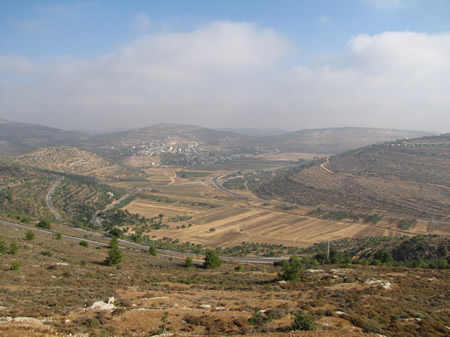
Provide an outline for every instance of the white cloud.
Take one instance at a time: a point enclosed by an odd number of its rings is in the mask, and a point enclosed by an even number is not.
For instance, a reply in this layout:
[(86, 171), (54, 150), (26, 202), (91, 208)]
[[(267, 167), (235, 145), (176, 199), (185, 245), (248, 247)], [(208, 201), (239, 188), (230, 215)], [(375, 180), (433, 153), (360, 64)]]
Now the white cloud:
[(318, 20), (320, 22), (318, 23), (324, 24), (328, 24), (332, 22), (331, 18), (325, 15), (321, 15), (323, 16), (320, 16)]
[(145, 33), (149, 31), (151, 24), (151, 20), (149, 16), (144, 12), (138, 12), (132, 22), (132, 25), (134, 29), (140, 33)]
[(35, 70), (35, 66), (32, 61), (26, 58), (19, 55), (0, 55), (0, 75), (7, 75), (12, 74), (14, 75), (29, 74)]
[[(3, 118), (41, 123), (68, 128), (133, 127), (149, 125), (160, 122), (173, 122), (203, 125), (213, 127), (241, 126), (246, 127), (280, 127), (292, 129), (341, 126), (348, 125), (450, 131), (450, 109), (450, 33), (424, 34), (408, 32), (387, 32), (377, 35), (358, 35), (349, 40), (346, 53), (332, 57), (330, 61), (309, 66), (288, 67), (282, 62), (293, 48), (285, 39), (274, 31), (247, 23), (215, 22), (189, 32), (146, 35), (107, 55), (89, 60), (66, 58), (45, 62), (32, 61), (16, 56), (0, 56), (0, 110)], [(34, 75), (27, 81), (9, 81), (10, 74), (18, 76)]]
[(364, 0), (367, 2), (371, 5), (378, 9), (389, 10), (389, 9), (402, 8), (406, 6), (406, 0)]

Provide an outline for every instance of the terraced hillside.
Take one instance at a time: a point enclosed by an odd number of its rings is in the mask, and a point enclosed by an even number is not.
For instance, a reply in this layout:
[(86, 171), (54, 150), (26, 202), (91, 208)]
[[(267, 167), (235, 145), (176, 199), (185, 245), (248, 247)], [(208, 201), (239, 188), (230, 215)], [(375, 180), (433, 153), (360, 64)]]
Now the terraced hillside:
[(74, 147), (66, 146), (41, 148), (32, 152), (16, 157), (16, 162), (29, 166), (56, 172), (61, 172), (71, 174), (94, 177), (102, 181), (109, 180), (128, 180), (143, 179), (143, 173), (121, 166), (116, 163), (97, 154)]
[[(58, 179), (58, 175), (33, 168), (4, 163), (0, 163), (0, 215), (9, 217), (27, 223), (40, 218), (53, 218), (46, 203), (46, 195)], [(122, 195), (122, 189), (96, 183), (93, 179), (80, 176), (65, 174), (59, 185), (55, 190), (51, 198), (54, 206), (64, 220), (74, 225), (82, 227), (89, 226), (94, 213)]]
[(334, 156), (329, 158), (329, 163), (318, 164), (311, 167), (302, 167), (271, 179), (257, 187), (258, 194), (264, 197), (274, 197), (287, 201), (305, 205), (338, 208), (368, 212), (380, 212), (412, 217), (450, 218), (450, 136), (446, 134), (441, 136), (385, 143), (366, 147)]
[(5, 163), (0, 163), (0, 214), (4, 216), (8, 215), (21, 221), (28, 222), (34, 217), (50, 217), (51, 215), (46, 205), (45, 200), (46, 194), (57, 179), (54, 175), (45, 174), (40, 171), (33, 169), (16, 166), (12, 166)]

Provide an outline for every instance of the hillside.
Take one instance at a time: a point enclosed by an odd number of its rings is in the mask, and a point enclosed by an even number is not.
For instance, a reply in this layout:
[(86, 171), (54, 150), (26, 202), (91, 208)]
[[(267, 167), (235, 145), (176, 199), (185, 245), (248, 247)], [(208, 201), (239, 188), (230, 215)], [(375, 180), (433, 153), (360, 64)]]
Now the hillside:
[[(324, 337), (420, 336), (439, 337), (446, 336), (448, 321), (449, 270), (443, 270), (353, 265), (342, 269), (340, 265), (324, 265), (301, 271), (299, 281), (279, 282), (278, 274), (282, 269), (271, 264), (241, 264), (225, 262), (217, 269), (200, 268), (203, 256), (190, 267), (184, 267), (185, 257), (150, 256), (146, 247), (128, 249), (129, 245), (122, 242), (123, 262), (116, 267), (104, 263), (108, 253), (107, 239), (54, 224), (53, 230), (61, 234), (58, 238), (54, 233), (36, 232), (33, 239), (27, 241), (25, 232), (33, 227), (16, 227), (0, 221), (1, 241), (4, 247), (9, 247), (13, 241), (18, 249), (13, 253), (2, 254), (0, 262), (0, 293), (1, 303), (0, 334), (13, 337), (38, 336), (152, 336), (156, 335), (193, 336)], [(291, 331), (295, 329), (312, 329), (312, 324), (294, 325), (297, 314), (306, 317), (317, 326), (317, 331)]]
[[(40, 218), (54, 219), (46, 203), (46, 195), (59, 178), (54, 174), (29, 167), (4, 162), (0, 162), (0, 216), (12, 218), (24, 223), (29, 223)], [(94, 213), (121, 196), (123, 191), (118, 188), (96, 183), (94, 179), (75, 175), (65, 174), (51, 198), (53, 205), (64, 220), (69, 222), (73, 225), (81, 227), (89, 226)]]
[(49, 147), (41, 148), (32, 152), (25, 154), (16, 157), (16, 162), (25, 165), (51, 171), (94, 177), (100, 180), (121, 179), (138, 179), (142, 176), (137, 172), (121, 166), (110, 160), (104, 158), (97, 154), (77, 148), (68, 146), (59, 146), (57, 147)]
[(304, 205), (347, 209), (363, 212), (375, 212), (394, 214), (402, 216), (426, 217), (446, 219), (450, 216), (450, 138), (447, 134), (440, 136), (393, 142), (369, 146), (330, 157), (328, 163), (305, 166), (280, 175), (261, 184), (256, 188), (260, 196), (272, 197)]
[(85, 143), (90, 139), (89, 135), (83, 133), (67, 131), (33, 124), (14, 122), (0, 119), (0, 155), (15, 155), (31, 151), (41, 147), (61, 145), (65, 145), (78, 146)]
[(391, 141), (399, 139), (421, 137), (430, 135), (424, 132), (374, 128), (342, 127), (344, 128), (314, 129), (306, 129), (275, 136), (265, 137), (258, 140), (262, 147), (273, 147), (285, 152), (298, 152), (324, 154), (335, 154), (379, 142)]

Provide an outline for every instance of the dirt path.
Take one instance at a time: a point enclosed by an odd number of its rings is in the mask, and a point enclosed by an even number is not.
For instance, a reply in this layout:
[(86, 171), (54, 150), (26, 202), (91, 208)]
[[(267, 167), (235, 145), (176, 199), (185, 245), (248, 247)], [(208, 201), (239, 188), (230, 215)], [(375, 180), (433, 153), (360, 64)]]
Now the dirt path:
[(63, 178), (62, 176), (59, 176), (58, 179), (49, 191), (46, 196), (46, 202), (49, 209), (52, 214), (58, 221), (62, 222), (63, 220), (62, 218), (56, 209), (55, 209), (51, 200), (51, 197), (54, 192), (61, 182)]
[(177, 175), (176, 176), (176, 172), (174, 172), (174, 175), (169, 177), (170, 179), (170, 183), (167, 185), (171, 185), (175, 183), (175, 179)]
[(335, 174), (336, 173), (332, 171), (325, 167), (326, 164), (329, 163), (329, 157), (327, 157), (326, 160), (326, 162), (321, 164), (320, 167), (327, 172), (331, 174)]

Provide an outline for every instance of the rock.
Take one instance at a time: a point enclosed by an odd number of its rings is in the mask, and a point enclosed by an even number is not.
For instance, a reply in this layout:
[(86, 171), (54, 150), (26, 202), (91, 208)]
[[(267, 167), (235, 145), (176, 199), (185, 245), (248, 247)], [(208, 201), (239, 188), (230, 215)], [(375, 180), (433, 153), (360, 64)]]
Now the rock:
[(285, 284), (288, 282), (284, 280), (281, 280), (277, 283), (281, 284)]
[(107, 301), (105, 302), (108, 304), (114, 304), (115, 298), (113, 297), (109, 297)]
[(205, 309), (210, 309), (211, 307), (211, 305), (207, 304), (203, 304), (199, 306), (200, 308)]
[(96, 303), (95, 301), (91, 307), (91, 309), (103, 310), (107, 310), (111, 311), (115, 309), (115, 306), (111, 303), (107, 303), (104, 301), (97, 301)]

